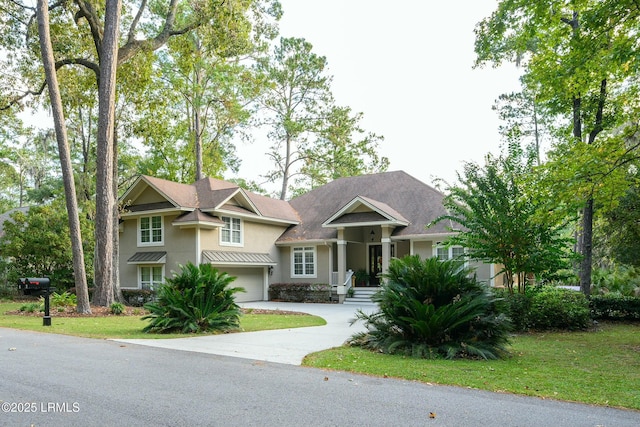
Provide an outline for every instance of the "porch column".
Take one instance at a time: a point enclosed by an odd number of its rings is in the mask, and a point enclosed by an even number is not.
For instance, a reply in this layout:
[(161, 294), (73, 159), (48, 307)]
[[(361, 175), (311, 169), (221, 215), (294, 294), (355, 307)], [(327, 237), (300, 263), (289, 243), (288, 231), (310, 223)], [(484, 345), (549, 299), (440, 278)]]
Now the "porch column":
[(338, 285), (343, 285), (346, 279), (346, 246), (347, 242), (344, 238), (344, 228), (337, 228), (337, 261), (338, 281)]
[(393, 228), (386, 226), (382, 226), (381, 242), (382, 246), (382, 274), (387, 273), (389, 266), (389, 262), (391, 255), (391, 242), (390, 235)]

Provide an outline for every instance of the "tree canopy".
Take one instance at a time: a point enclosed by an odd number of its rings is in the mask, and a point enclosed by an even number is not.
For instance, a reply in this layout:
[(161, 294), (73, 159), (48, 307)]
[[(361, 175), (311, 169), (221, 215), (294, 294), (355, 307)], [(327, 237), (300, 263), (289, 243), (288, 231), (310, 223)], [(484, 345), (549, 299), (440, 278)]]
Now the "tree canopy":
[[(573, 208), (578, 204), (581, 210), (581, 219), (579, 248), (582, 255), (580, 282), (583, 293), (589, 294), (591, 279), (594, 213), (600, 204), (598, 187), (607, 188), (608, 196), (616, 200), (625, 192), (613, 170), (624, 167), (628, 160), (611, 154), (630, 155), (637, 147), (625, 147), (623, 139), (617, 135), (632, 133), (638, 124), (638, 73), (640, 62), (636, 53), (637, 37), (640, 24), (640, 9), (634, 0), (589, 0), (569, 2), (559, 0), (545, 1), (505, 0), (500, 2), (491, 16), (481, 21), (476, 28), (476, 40), (477, 66), (510, 62), (520, 65), (523, 71), (522, 83), (527, 93), (532, 94), (549, 122), (554, 126), (556, 156), (551, 156), (549, 169), (551, 180), (560, 183), (577, 171), (588, 171), (592, 163), (601, 165), (599, 174), (579, 173), (563, 193), (548, 192), (557, 205)], [(575, 185), (594, 191), (575, 192)], [(583, 145), (597, 145), (590, 149)]]
[(541, 220), (538, 214), (539, 207), (531, 195), (526, 177), (531, 171), (533, 158), (527, 158), (519, 148), (513, 146), (506, 155), (496, 157), (488, 155), (483, 166), (471, 162), (465, 163), (463, 173), (457, 175), (460, 183), (449, 188), (443, 203), (450, 214), (436, 218), (435, 223), (446, 219), (458, 224), (455, 235), (447, 240), (447, 245), (459, 245), (468, 249), (465, 256), (471, 259), (501, 265), (506, 279), (505, 284), (511, 292), (516, 282), (520, 291), (524, 292), (528, 273), (547, 279), (563, 268), (567, 268), (570, 255), (569, 239), (563, 232), (564, 224)]

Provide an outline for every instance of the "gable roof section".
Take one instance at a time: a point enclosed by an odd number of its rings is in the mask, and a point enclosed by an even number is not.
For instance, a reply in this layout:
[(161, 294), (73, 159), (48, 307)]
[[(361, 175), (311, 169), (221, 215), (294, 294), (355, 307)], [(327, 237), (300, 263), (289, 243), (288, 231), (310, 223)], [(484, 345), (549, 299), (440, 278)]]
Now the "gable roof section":
[[(191, 216), (184, 216), (177, 219), (178, 224), (186, 225), (201, 222), (212, 224), (204, 214), (210, 216), (226, 212), (233, 213), (259, 221), (268, 221), (283, 222), (287, 224), (298, 224), (298, 215), (287, 201), (273, 199), (250, 192), (233, 183), (212, 178), (204, 178), (190, 185), (177, 183), (170, 181), (145, 175), (141, 175), (120, 199), (131, 203), (127, 210), (133, 213), (151, 210), (165, 209), (174, 209), (186, 211), (201, 210)], [(135, 203), (136, 199), (149, 188), (153, 189), (165, 201), (149, 203)]]
[[(385, 218), (394, 218), (399, 221), (406, 222), (406, 225), (397, 224), (391, 236), (395, 238), (450, 234), (445, 223), (440, 223), (426, 230), (426, 225), (446, 212), (443, 205), (444, 194), (402, 171), (394, 171), (375, 174), (343, 178), (338, 179), (291, 200), (290, 203), (300, 216), (300, 224), (289, 228), (279, 239), (278, 243), (312, 240), (329, 240), (337, 238), (337, 231), (334, 227), (322, 226), (330, 220), (334, 226), (337, 221), (354, 221), (358, 219), (368, 221)], [(354, 199), (371, 209), (367, 212), (347, 212), (350, 204)], [(356, 214), (363, 218), (355, 218)]]
[(410, 223), (400, 213), (386, 204), (363, 196), (357, 196), (349, 202), (323, 223), (323, 227), (332, 227), (352, 225), (381, 225), (386, 224), (398, 226), (406, 226)]
[(212, 209), (219, 209), (233, 200), (236, 203), (249, 211), (259, 214), (255, 208), (239, 186), (229, 182), (211, 178), (204, 178), (192, 184), (196, 189), (199, 196), (199, 207), (204, 210)]

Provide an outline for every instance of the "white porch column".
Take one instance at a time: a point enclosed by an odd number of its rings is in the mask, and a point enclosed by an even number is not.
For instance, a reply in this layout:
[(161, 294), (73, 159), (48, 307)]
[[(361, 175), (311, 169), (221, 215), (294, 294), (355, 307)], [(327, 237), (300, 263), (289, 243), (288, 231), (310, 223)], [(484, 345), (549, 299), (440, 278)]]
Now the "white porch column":
[(382, 274), (387, 273), (389, 267), (389, 263), (391, 255), (391, 241), (390, 236), (393, 228), (388, 226), (382, 226), (381, 242), (382, 246)]
[(195, 235), (196, 239), (195, 246), (195, 265), (197, 266), (201, 265), (202, 261), (201, 252), (201, 234), (200, 227), (196, 225), (195, 230)]
[(337, 228), (337, 261), (338, 281), (338, 285), (343, 285), (346, 279), (346, 246), (347, 242), (344, 238), (344, 228)]

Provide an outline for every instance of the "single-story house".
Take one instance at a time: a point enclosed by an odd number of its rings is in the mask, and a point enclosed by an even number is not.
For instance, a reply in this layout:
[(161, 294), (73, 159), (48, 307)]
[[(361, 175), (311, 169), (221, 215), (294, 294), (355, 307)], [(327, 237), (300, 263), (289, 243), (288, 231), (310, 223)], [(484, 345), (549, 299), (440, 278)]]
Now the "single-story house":
[[(396, 171), (338, 179), (289, 201), (274, 199), (248, 191), (232, 183), (211, 178), (205, 178), (189, 185), (141, 175), (120, 199), (124, 207), (120, 225), (120, 281), (122, 289), (143, 289), (157, 286), (188, 262), (196, 264), (209, 263), (237, 278), (233, 285), (244, 287), (247, 293), (235, 294), (238, 301), (268, 300), (268, 286), (273, 283), (308, 283), (331, 284), (342, 299), (351, 283), (352, 272), (363, 270), (369, 275), (368, 285), (377, 286), (379, 277), (388, 267), (390, 258), (414, 254), (426, 257), (453, 258), (465, 249), (458, 247), (446, 247), (442, 244), (451, 233), (443, 221), (427, 230), (426, 225), (444, 213), (442, 193), (402, 171)], [(494, 273), (492, 265), (474, 264), (479, 281), (492, 282)]]

